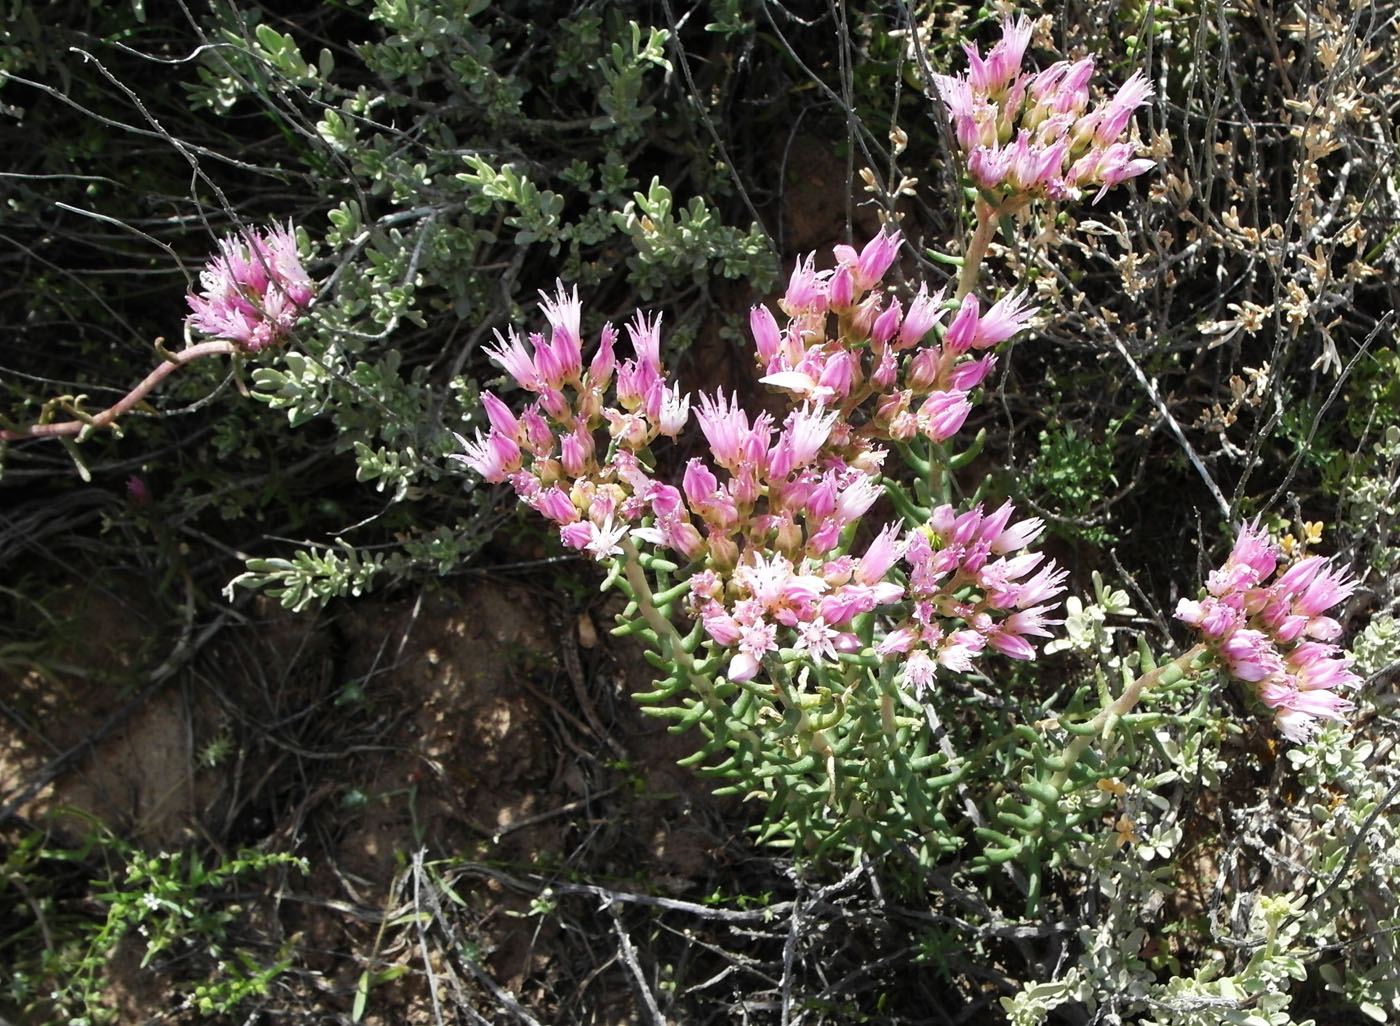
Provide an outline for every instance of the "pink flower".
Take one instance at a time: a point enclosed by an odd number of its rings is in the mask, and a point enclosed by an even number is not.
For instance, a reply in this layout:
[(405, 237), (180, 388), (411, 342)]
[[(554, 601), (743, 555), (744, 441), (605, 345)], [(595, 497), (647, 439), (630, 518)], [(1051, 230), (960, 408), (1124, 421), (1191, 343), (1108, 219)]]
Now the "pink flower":
[(1139, 69), (1125, 81), (1111, 101), (1100, 111), (1094, 137), (1096, 144), (1102, 147), (1112, 145), (1127, 127), (1134, 111), (1152, 97), (1153, 91), (1143, 72)]
[(520, 448), (512, 439), (494, 430), (484, 437), (478, 432), (475, 441), (469, 441), (460, 434), (454, 435), (464, 451), (450, 457), (466, 464), (491, 483), (499, 483), (520, 469)]
[(622, 552), (619, 543), (628, 532), (627, 524), (614, 525), (610, 516), (601, 526), (590, 521), (581, 521), (561, 526), (560, 531), (561, 540), (570, 547), (586, 551), (598, 561), (603, 561)]
[(504, 338), (498, 330), (494, 332), (497, 345), (494, 349), (488, 346), (485, 350), (487, 356), (508, 372), (523, 388), (537, 392), (544, 388), (544, 382), (536, 368), (533, 356), (527, 351), (524, 344), (514, 329), (510, 328)]
[(758, 414), (751, 427), (748, 417), (740, 407), (735, 395), (726, 400), (722, 390), (713, 399), (702, 393), (698, 401), (697, 419), (717, 462), (728, 469), (737, 471), (743, 462), (753, 462), (751, 440), (757, 439), (765, 448), (771, 432), (771, 419), (767, 413)]
[(562, 282), (556, 282), (557, 292), (553, 299), (541, 291), (541, 306), (552, 329), (551, 347), (569, 375), (576, 375), (581, 368), (581, 345), (580, 328), (581, 306), (576, 287), (571, 293), (566, 293)]
[(770, 450), (767, 457), (769, 475), (774, 478), (786, 478), (793, 470), (804, 467), (811, 462), (826, 441), (838, 416), (836, 411), (824, 413), (805, 405), (789, 414), (777, 441)]
[(933, 683), (938, 665), (926, 649), (917, 649), (909, 654), (904, 665), (903, 675), (905, 683), (913, 689), (916, 698), (921, 697), (924, 690)]
[(933, 392), (923, 403), (917, 414), (917, 423), (920, 431), (935, 442), (945, 441), (953, 436), (962, 426), (971, 411), (971, 406), (966, 393), (955, 390)]
[(882, 280), (898, 253), (902, 240), (902, 235), (898, 231), (887, 234), (883, 232), (870, 240), (862, 251), (858, 261), (854, 277), (856, 289), (864, 289), (871, 288)]
[(853, 574), (855, 580), (864, 585), (874, 585), (883, 580), (889, 570), (901, 556), (905, 546), (897, 541), (900, 525), (895, 522), (886, 525), (871, 543), (866, 552), (857, 565)]
[(668, 388), (663, 379), (658, 378), (648, 392), (644, 404), (645, 411), (661, 435), (674, 438), (683, 428), (689, 417), (689, 396), (681, 394), (679, 384)]
[(218, 255), (211, 257), (199, 276), (203, 292), (186, 296), (192, 312), (187, 319), (190, 327), (207, 335), (229, 340), (246, 352), (255, 352), (284, 341), (313, 297), (315, 290), (299, 259), (290, 223), (261, 231), (249, 230), (220, 239)]
[(978, 318), (972, 344), (972, 348), (985, 349), (997, 345), (1014, 335), (1028, 323), (1035, 311), (1025, 291), (1018, 291), (1010, 294), (997, 301), (987, 312)]
[(964, 45), (969, 65), (966, 74), (934, 77), (934, 85), (944, 104), (968, 174), (991, 204), (1010, 210), (1033, 198), (1077, 199), (1085, 187), (1099, 185), (1098, 201), (1107, 189), (1154, 166), (1153, 161), (1138, 157), (1135, 145), (1120, 140), (1130, 128), (1133, 114), (1153, 93), (1143, 72), (1135, 72), (1108, 102), (1086, 113), (1094, 61), (1090, 56), (1073, 63), (1059, 61), (1043, 71), (1021, 70), (1032, 24), (1026, 19), (1003, 22), (1003, 35), (984, 58), (974, 46)]
[(899, 341), (901, 346), (916, 346), (943, 317), (942, 305), (945, 289), (940, 289), (931, 295), (927, 291), (926, 284), (921, 283), (918, 293), (912, 301), (899, 330)]
[(969, 59), (969, 79), (974, 89), (987, 94), (997, 94), (1004, 90), (1019, 73), (1023, 56), (1030, 39), (1033, 25), (1029, 18), (1023, 16), (1013, 23), (1009, 17), (1003, 21), (1003, 37), (990, 50), (985, 61), (981, 59), (976, 47), (965, 43), (964, 50)]
[(1350, 595), (1353, 586), (1345, 570), (1316, 555), (1299, 561), (1269, 582), (1278, 567), (1279, 554), (1258, 521), (1240, 525), (1238, 537), (1224, 565), (1208, 575), (1206, 596), (1199, 600), (1182, 599), (1175, 616), (1199, 630), (1233, 677), (1250, 684), (1261, 701), (1274, 711), (1279, 730), (1290, 740), (1303, 741), (1316, 731), (1318, 719), (1341, 720), (1354, 704), (1335, 691), (1359, 686), (1360, 680), (1350, 668), (1348, 657), (1329, 642), (1341, 633), (1341, 624), (1321, 613)]
[(816, 657), (834, 661), (837, 657), (836, 645), (840, 637), (839, 633), (825, 622), (819, 614), (813, 619), (798, 622), (796, 626), (798, 648), (810, 652)]
[(824, 275), (815, 270), (814, 256), (810, 255), (797, 263), (790, 278), (788, 288), (780, 305), (791, 317), (806, 312), (823, 312), (826, 308), (826, 300)]
[(1048, 563), (1031, 579), (1017, 589), (1014, 604), (1017, 609), (1024, 609), (1060, 595), (1064, 590), (1064, 582), (1068, 576), (1068, 572), (1059, 568), (1052, 563)]
[(600, 393), (609, 383), (616, 365), (614, 346), (618, 333), (610, 323), (605, 325), (601, 333), (599, 346), (589, 366), (587, 383), (590, 390)]

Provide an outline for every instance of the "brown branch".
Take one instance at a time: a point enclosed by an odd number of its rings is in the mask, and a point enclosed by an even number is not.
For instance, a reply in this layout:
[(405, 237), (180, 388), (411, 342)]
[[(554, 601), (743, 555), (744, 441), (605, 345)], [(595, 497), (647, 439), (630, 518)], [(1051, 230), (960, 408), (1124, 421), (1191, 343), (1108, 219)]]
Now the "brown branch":
[(85, 428), (104, 428), (110, 426), (118, 417), (132, 409), (166, 377), (177, 368), (201, 357), (222, 354), (234, 354), (237, 350), (233, 342), (220, 340), (196, 344), (176, 353), (168, 353), (164, 362), (152, 370), (135, 388), (115, 404), (95, 415), (62, 422), (37, 424), (17, 429), (0, 429), (0, 441), (11, 441), (29, 438), (77, 435)]

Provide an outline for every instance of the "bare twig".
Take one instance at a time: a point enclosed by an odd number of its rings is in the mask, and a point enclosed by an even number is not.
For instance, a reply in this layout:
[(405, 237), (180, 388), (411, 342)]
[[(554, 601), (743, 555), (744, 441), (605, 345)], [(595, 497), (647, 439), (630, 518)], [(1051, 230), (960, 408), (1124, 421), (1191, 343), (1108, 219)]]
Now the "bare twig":
[(632, 977), (639, 995), (649, 1015), (654, 1026), (668, 1026), (668, 1022), (662, 1013), (639, 965), (630, 937), (622, 923), (618, 907), (614, 904), (609, 906), (609, 911), (613, 920), (615, 933), (618, 939), (620, 956)]

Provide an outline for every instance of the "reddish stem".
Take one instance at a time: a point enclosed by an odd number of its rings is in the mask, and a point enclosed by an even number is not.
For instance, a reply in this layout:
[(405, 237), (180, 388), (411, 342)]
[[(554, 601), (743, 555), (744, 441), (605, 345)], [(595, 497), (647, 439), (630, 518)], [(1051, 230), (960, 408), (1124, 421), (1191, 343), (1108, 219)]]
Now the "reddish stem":
[(180, 366), (204, 356), (236, 353), (235, 343), (220, 340), (200, 343), (168, 355), (163, 363), (152, 370), (133, 390), (112, 406), (91, 417), (55, 423), (38, 424), (19, 429), (0, 429), (0, 441), (10, 441), (28, 438), (76, 435), (86, 427), (103, 428), (110, 426), (115, 419), (133, 408), (167, 376)]

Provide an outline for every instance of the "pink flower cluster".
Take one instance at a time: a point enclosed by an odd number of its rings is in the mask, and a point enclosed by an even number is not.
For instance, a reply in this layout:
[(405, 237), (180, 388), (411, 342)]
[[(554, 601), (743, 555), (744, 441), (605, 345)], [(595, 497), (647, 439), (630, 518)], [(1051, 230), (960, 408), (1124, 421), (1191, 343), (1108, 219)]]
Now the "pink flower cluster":
[(1062, 593), (1067, 574), (1042, 554), (1022, 551), (1044, 531), (1039, 517), (1011, 523), (1013, 508), (1009, 501), (985, 516), (980, 506), (958, 516), (948, 504), (935, 509), (928, 524), (908, 533), (903, 559), (909, 570), (905, 597), (910, 605), (910, 615), (883, 638), (876, 650), (881, 656), (902, 655), (904, 680), (918, 693), (930, 684), (939, 665), (961, 673), (972, 669), (972, 660), (988, 645), (1010, 658), (1029, 660), (1036, 654), (1028, 637), (1050, 637), (1046, 627), (1064, 622), (1046, 617), (1054, 605), (1048, 601)]
[[(733, 396), (700, 394), (694, 404), (666, 379), (660, 364), (659, 319), (639, 315), (627, 326), (634, 357), (620, 360), (614, 351), (619, 333), (605, 325), (593, 357), (584, 364), (577, 293), (542, 297), (551, 332), (522, 339), (512, 330), (487, 352), (534, 398), (519, 416), (490, 391), (482, 396), (489, 424), (457, 457), (491, 482), (509, 481), (523, 501), (558, 525), (563, 543), (602, 560), (617, 555), (628, 538), (677, 557), (689, 576), (688, 610), (720, 649), (732, 650), (727, 675), (736, 682), (753, 678), (767, 653), (793, 648), (819, 661), (861, 648), (851, 625), (856, 616), (882, 609), (900, 625), (884, 639), (880, 655), (906, 655), (908, 683), (919, 690), (933, 680), (933, 662), (964, 671), (987, 645), (1018, 659), (1034, 655), (1026, 636), (1045, 636), (1047, 600), (1059, 592), (1063, 574), (1049, 566), (1029, 577), (1044, 557), (1015, 553), (1040, 533), (1038, 519), (1012, 526), (1009, 503), (990, 515), (939, 508), (930, 524), (903, 537), (889, 524), (858, 557), (847, 554), (856, 525), (882, 494), (883, 442), (922, 434), (939, 442), (953, 435), (967, 417), (969, 393), (993, 367), (989, 349), (1018, 330), (1031, 316), (1020, 296), (1004, 300), (983, 314), (975, 298), (964, 301), (938, 342), (932, 336), (945, 312), (922, 288), (907, 310), (877, 289), (899, 247), (898, 235), (878, 237), (861, 251), (836, 247), (837, 268), (817, 273), (810, 257), (799, 264), (779, 305), (790, 319), (783, 327), (768, 309), (756, 306), (750, 317), (764, 380), (792, 394), (793, 407), (780, 423), (770, 413), (747, 414)], [(657, 478), (650, 446), (678, 434), (692, 412), (708, 445), (708, 457), (688, 460), (678, 487)]]
[(1273, 710), (1281, 732), (1292, 741), (1304, 740), (1315, 732), (1318, 718), (1340, 721), (1354, 704), (1337, 693), (1338, 688), (1355, 688), (1362, 682), (1349, 668), (1349, 658), (1332, 642), (1343, 630), (1338, 622), (1324, 613), (1350, 596), (1355, 586), (1346, 571), (1320, 556), (1304, 557), (1266, 584), (1279, 565), (1279, 553), (1257, 522), (1241, 526), (1239, 536), (1225, 564), (1208, 575), (1205, 598), (1180, 601), (1175, 616), (1196, 628), (1233, 677), (1251, 684), (1264, 704)]
[[(902, 236), (894, 233), (876, 237), (859, 253), (847, 246), (834, 247), (838, 265), (831, 271), (816, 271), (812, 256), (797, 264), (780, 307), (791, 320), (782, 328), (767, 307), (754, 307), (750, 320), (763, 382), (819, 407), (839, 409), (843, 425), (853, 420), (858, 407), (869, 406), (868, 422), (859, 435), (886, 440), (906, 441), (920, 435), (941, 443), (961, 429), (971, 409), (969, 395), (995, 367), (995, 356), (986, 351), (1016, 334), (1034, 314), (1023, 293), (1012, 293), (984, 312), (976, 296), (966, 295), (939, 342), (928, 337), (946, 316), (942, 289), (930, 295), (923, 286), (905, 309), (899, 300), (876, 288), (897, 255)], [(837, 330), (827, 330), (834, 316)]]
[(959, 516), (947, 505), (937, 508), (928, 524), (911, 530), (900, 540), (898, 524), (887, 524), (860, 556), (809, 557), (796, 564), (781, 555), (748, 558), (727, 581), (708, 569), (691, 578), (689, 605), (709, 636), (722, 646), (737, 648), (726, 675), (740, 682), (754, 677), (765, 654), (787, 647), (829, 660), (862, 647), (848, 628), (855, 616), (883, 609), (892, 623), (874, 649), (880, 657), (899, 657), (901, 681), (919, 696), (933, 681), (940, 665), (954, 672), (971, 672), (975, 660), (988, 646), (1015, 659), (1031, 659), (1036, 654), (1028, 636), (1049, 637), (1045, 627), (1063, 621), (1047, 619), (1051, 599), (1062, 592), (1065, 573), (1039, 553), (1021, 552), (1044, 528), (1037, 517), (1011, 525), (1012, 506), (1009, 502), (987, 516), (980, 506)]
[(523, 341), (513, 329), (486, 352), (536, 399), (517, 417), (498, 396), (486, 391), (481, 395), (491, 429), (464, 444), (460, 459), (490, 482), (509, 481), (524, 502), (559, 525), (563, 542), (603, 560), (620, 552), (620, 542), (634, 529), (688, 560), (697, 556), (704, 541), (692, 521), (681, 490), (652, 478), (645, 457), (656, 438), (676, 436), (689, 418), (689, 398), (667, 382), (660, 366), (660, 319), (639, 314), (626, 326), (635, 357), (619, 362), (615, 352), (618, 333), (610, 324), (604, 327), (596, 351), (585, 368), (580, 333), (581, 306), (576, 292), (566, 293), (561, 285), (555, 297), (543, 296), (542, 308), (550, 325), (549, 339), (536, 332)]
[(1003, 22), (1003, 36), (983, 58), (972, 44), (964, 44), (970, 69), (958, 76), (935, 76), (934, 84), (953, 121), (954, 133), (972, 178), (981, 188), (1003, 200), (1013, 197), (1044, 196), (1054, 200), (1078, 199), (1083, 191), (1097, 186), (1096, 203), (1110, 187), (1153, 168), (1154, 161), (1138, 157), (1135, 145), (1120, 138), (1129, 126), (1133, 112), (1153, 94), (1144, 74), (1136, 71), (1110, 100), (1088, 111), (1090, 81), (1095, 67), (1092, 56), (1074, 62), (1060, 61), (1041, 71), (1022, 71), (1022, 61), (1033, 30), (1029, 18)]
[(190, 326), (204, 334), (234, 342), (240, 348), (252, 353), (279, 343), (287, 337), (314, 294), (314, 288), (298, 257), (296, 242), (289, 225), (227, 236), (219, 242), (219, 254), (211, 258), (200, 276), (203, 293), (186, 297), (192, 311), (188, 318)]

